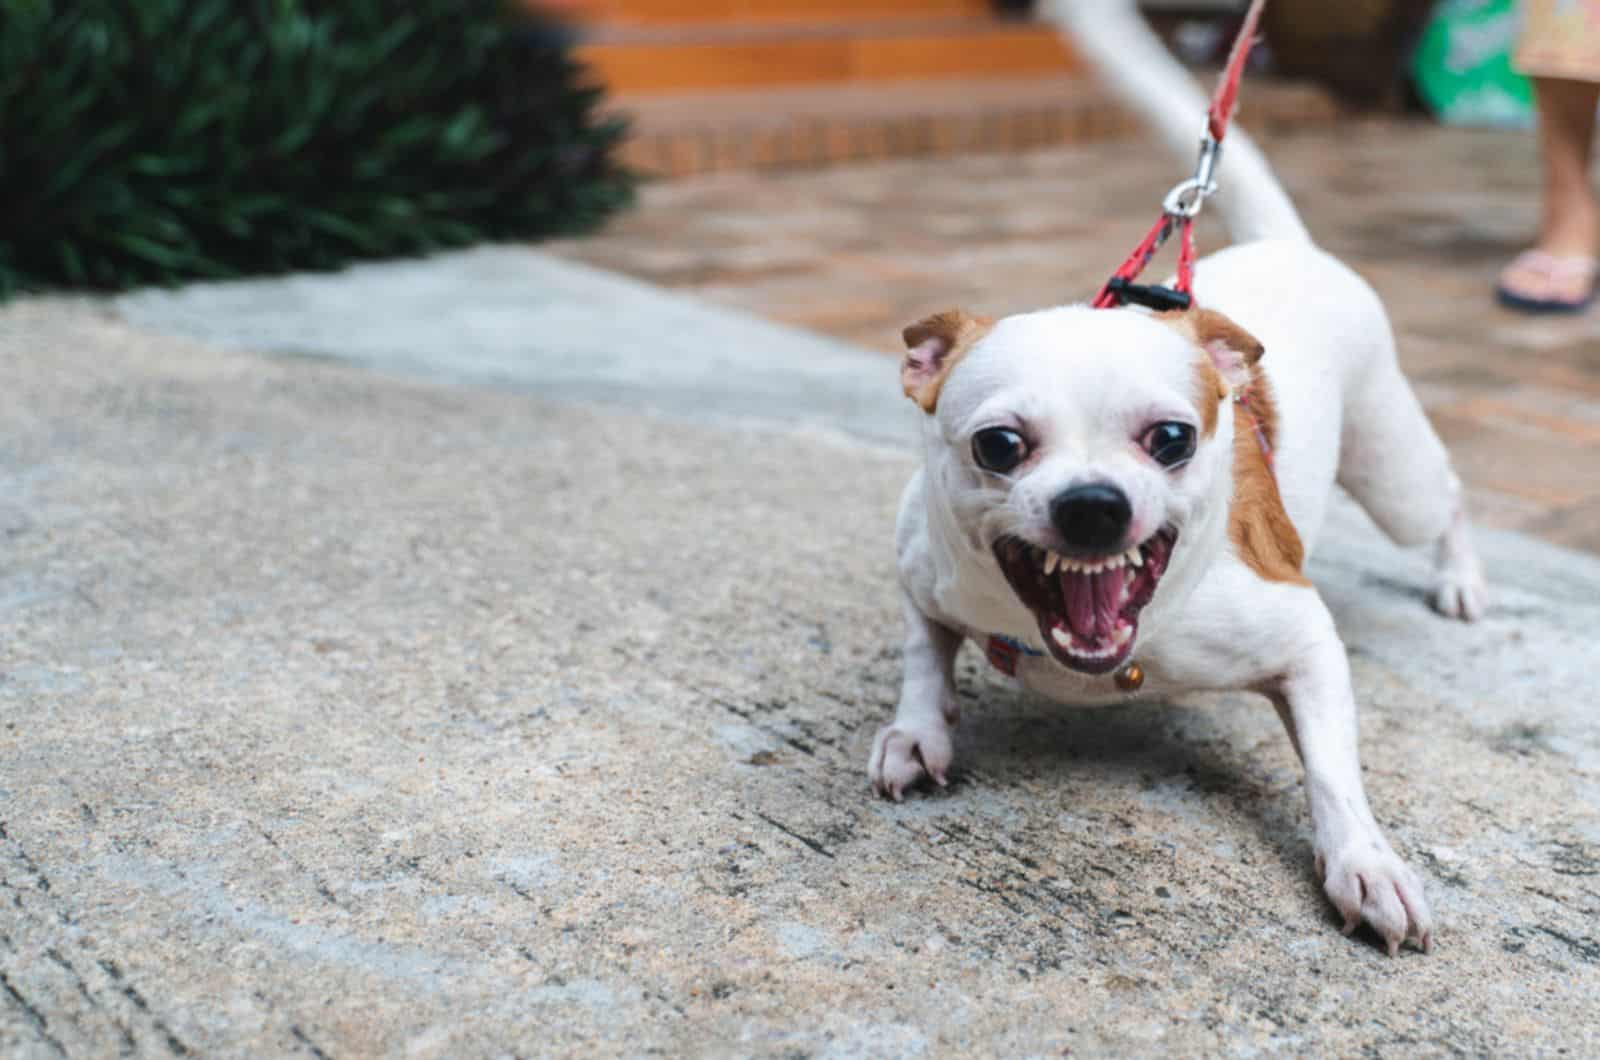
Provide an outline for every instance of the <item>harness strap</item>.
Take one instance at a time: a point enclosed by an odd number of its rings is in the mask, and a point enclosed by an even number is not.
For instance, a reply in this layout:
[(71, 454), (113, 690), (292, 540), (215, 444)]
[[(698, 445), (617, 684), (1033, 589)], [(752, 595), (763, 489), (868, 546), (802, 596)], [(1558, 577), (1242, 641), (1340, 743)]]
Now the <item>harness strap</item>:
[(1126, 284), (1138, 276), (1170, 236), (1176, 220), (1169, 214), (1163, 213), (1145, 237), (1114, 272), (1092, 302), (1093, 308), (1115, 308), (1127, 300), (1124, 295)]
[(1007, 676), (1015, 676), (1020, 656), (1042, 656), (1042, 652), (1031, 648), (1019, 640), (1004, 635), (996, 634), (990, 636), (986, 644), (986, 656), (989, 663)]
[(1273, 449), (1257, 414), (1250, 404), (1250, 387), (1246, 386), (1234, 398), (1235, 404), (1241, 408), (1249, 418), (1251, 430), (1262, 453), (1269, 472), (1275, 474), (1275, 462)]

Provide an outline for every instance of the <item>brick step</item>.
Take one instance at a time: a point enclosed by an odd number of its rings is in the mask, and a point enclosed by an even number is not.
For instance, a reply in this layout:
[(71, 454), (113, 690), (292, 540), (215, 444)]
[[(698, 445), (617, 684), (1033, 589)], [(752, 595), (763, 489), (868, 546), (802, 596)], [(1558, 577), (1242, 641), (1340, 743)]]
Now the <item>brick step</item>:
[(752, 88), (768, 86), (1066, 73), (1079, 69), (1079, 62), (1052, 27), (1032, 22), (984, 18), (925, 19), (919, 18), (794, 24), (697, 22), (667, 27), (594, 26), (588, 29), (576, 53), (599, 82), (615, 93), (650, 93)]
[[(1107, 139), (1135, 134), (1139, 123), (1092, 80), (1055, 75), (1030, 77), (950, 79), (880, 85), (808, 86), (740, 92), (664, 94), (614, 98), (609, 105), (632, 119), (632, 132), (621, 153), (628, 163), (651, 175), (671, 177), (725, 170), (805, 168), (850, 161), (977, 152), (1004, 152)], [(1323, 91), (1307, 84), (1253, 78), (1242, 98), (1241, 122), (1254, 133), (1269, 135), (1296, 128), (1324, 126), (1339, 116), (1338, 107)]]
[(862, 19), (878, 19), (897, 16), (917, 17), (958, 16), (979, 17), (990, 13), (990, 0), (582, 0), (571, 13), (579, 20), (615, 24), (654, 24), (720, 20), (737, 21), (802, 21)]

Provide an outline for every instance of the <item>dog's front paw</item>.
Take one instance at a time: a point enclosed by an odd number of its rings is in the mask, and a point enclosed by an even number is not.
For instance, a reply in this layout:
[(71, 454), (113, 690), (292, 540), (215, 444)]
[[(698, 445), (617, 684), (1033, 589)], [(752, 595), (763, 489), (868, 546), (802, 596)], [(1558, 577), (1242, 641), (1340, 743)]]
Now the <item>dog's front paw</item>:
[(869, 765), (869, 777), (874, 791), (879, 795), (901, 801), (905, 791), (924, 776), (930, 776), (940, 787), (948, 785), (947, 772), (953, 759), (953, 748), (949, 727), (940, 720), (920, 725), (894, 724), (882, 727), (876, 735)]
[(1345, 919), (1343, 930), (1348, 936), (1364, 919), (1383, 940), (1391, 957), (1396, 955), (1403, 942), (1410, 940), (1426, 953), (1432, 948), (1432, 921), (1420, 878), (1383, 842), (1369, 838), (1353, 842), (1330, 858), (1318, 855), (1318, 868), (1326, 894)]

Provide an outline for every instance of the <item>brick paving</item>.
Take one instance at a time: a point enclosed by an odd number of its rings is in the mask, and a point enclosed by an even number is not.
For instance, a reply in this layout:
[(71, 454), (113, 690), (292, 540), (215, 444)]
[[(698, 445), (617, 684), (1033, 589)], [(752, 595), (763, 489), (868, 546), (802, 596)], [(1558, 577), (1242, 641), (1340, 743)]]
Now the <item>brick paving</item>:
[[(901, 325), (951, 304), (998, 315), (1086, 297), (1144, 231), (1158, 197), (1179, 175), (1164, 153), (1143, 139), (1021, 153), (896, 160), (775, 174), (728, 171), (647, 186), (639, 208), (599, 236), (554, 246), (570, 257), (895, 354)], [(1569, 546), (1600, 552), (1600, 309), (1577, 318), (1529, 319), (1499, 310), (1490, 296), (1498, 266), (1525, 244), (1537, 218), (1535, 146), (1527, 133), (1467, 131), (1375, 120), (1269, 139), (1265, 146), (1320, 242), (1364, 274), (1385, 298), (1399, 334), (1402, 360), (1468, 483), (1477, 519), (1488, 525), (1520, 529)], [(1200, 228), (1201, 250), (1221, 244), (1220, 224), (1214, 218)]]

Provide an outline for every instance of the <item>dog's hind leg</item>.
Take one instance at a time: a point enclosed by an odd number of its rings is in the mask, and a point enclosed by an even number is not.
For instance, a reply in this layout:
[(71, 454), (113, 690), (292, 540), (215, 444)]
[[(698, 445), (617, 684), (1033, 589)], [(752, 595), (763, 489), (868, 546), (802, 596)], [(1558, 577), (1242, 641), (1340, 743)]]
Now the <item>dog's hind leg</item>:
[(1402, 546), (1434, 545), (1436, 577), (1432, 603), (1444, 615), (1470, 621), (1479, 618), (1487, 607), (1488, 592), (1481, 566), (1471, 541), (1462, 488), (1446, 451), (1396, 362), (1392, 341), (1385, 330), (1384, 343), (1359, 374), (1354, 393), (1347, 398), (1341, 442), (1338, 479), (1390, 538)]

